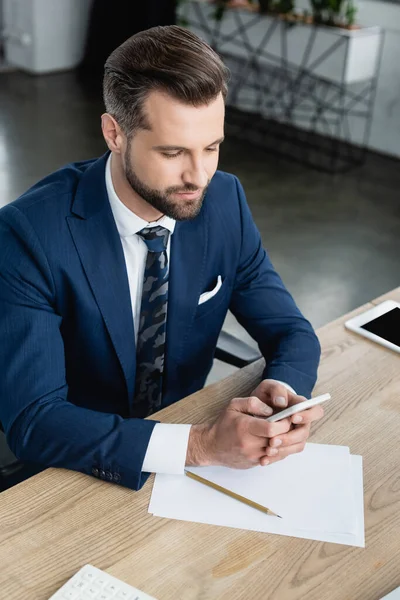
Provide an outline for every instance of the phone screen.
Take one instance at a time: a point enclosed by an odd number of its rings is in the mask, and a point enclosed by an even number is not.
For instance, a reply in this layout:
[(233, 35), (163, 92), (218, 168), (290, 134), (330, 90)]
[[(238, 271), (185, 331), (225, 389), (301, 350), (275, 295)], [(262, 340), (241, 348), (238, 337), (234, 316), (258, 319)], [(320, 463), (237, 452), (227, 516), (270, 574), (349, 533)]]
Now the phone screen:
[(400, 308), (396, 307), (390, 311), (367, 323), (360, 327), (400, 347)]

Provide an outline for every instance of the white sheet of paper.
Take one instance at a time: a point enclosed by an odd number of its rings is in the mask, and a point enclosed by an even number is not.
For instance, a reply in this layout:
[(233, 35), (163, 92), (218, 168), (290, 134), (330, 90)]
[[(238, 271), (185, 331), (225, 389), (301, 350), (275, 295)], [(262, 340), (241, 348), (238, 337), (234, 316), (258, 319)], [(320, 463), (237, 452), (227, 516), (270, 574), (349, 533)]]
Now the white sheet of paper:
[[(313, 444), (307, 444), (303, 452), (289, 457), (282, 461), (266, 467), (259, 466), (248, 470), (240, 470), (223, 467), (201, 467), (188, 469), (206, 479), (269, 508), (273, 511), (281, 515), (287, 525), (303, 530), (330, 531), (336, 533), (353, 533), (356, 528), (356, 520), (354, 502), (350, 478), (350, 455), (348, 447)], [(214, 512), (219, 506), (224, 512), (224, 499), (219, 497), (213, 508)], [(164, 489), (163, 495), (157, 495), (163, 507), (166, 497)], [(152, 512), (158, 512), (158, 506), (152, 501)], [(174, 491), (172, 486), (168, 491), (174, 496)], [(205, 485), (194, 482), (197, 488)]]
[[(312, 483), (312, 488), (308, 488), (308, 501), (314, 513), (318, 513), (317, 520), (322, 529), (315, 528), (315, 522), (308, 529), (303, 526), (310, 523), (312, 511), (307, 511), (307, 516), (300, 528), (294, 523), (293, 516), (280, 519), (266, 515), (250, 507), (185, 476), (167, 475), (157, 475), (148, 511), (161, 517), (219, 525), (338, 543), (364, 547), (363, 487), (362, 478), (362, 457), (351, 457), (347, 448), (309, 444), (303, 453), (307, 460), (303, 462), (303, 466), (313, 464), (309, 457), (319, 455), (321, 459), (329, 454), (339, 456), (343, 466), (347, 455), (350, 466), (347, 470), (347, 479), (345, 465), (339, 481), (336, 480), (337, 489), (348, 488), (350, 499), (347, 508), (351, 518), (350, 527), (348, 518), (338, 518), (336, 511), (338, 505), (342, 513), (344, 495), (339, 494), (340, 504), (337, 503), (338, 496), (330, 480), (329, 490), (334, 492), (334, 497), (323, 500), (324, 507), (320, 512), (323, 483), (327, 478), (326, 474), (320, 472), (320, 480)], [(285, 473), (284, 493), (296, 503), (299, 493), (291, 479), (285, 480), (292, 475), (287, 466)], [(299, 461), (295, 459), (301, 455), (284, 460), (281, 464), (293, 462), (292, 471), (298, 471)], [(328, 502), (333, 518), (326, 526), (325, 520), (326, 515), (325, 506)], [(305, 503), (307, 487), (305, 481), (301, 486), (301, 502)], [(267, 468), (256, 468), (249, 471), (233, 471), (237, 473), (251, 473), (260, 469), (264, 472), (271, 469), (272, 465)], [(282, 513), (280, 502), (277, 506), (263, 503), (272, 509)], [(240, 493), (250, 498), (249, 490), (241, 488)], [(256, 495), (250, 494), (256, 501), (260, 500), (257, 489)], [(202, 476), (206, 478), (205, 469), (201, 469)], [(332, 523), (339, 524), (339, 528), (334, 528)], [(257, 488), (261, 480), (256, 480)], [(329, 466), (335, 461), (331, 458)], [(220, 478), (217, 483), (223, 484)], [(286, 511), (290, 506), (286, 503)]]
[(187, 469), (207, 479), (273, 510), (284, 518), (285, 522), (298, 529), (350, 533), (355, 531), (356, 526), (354, 502), (350, 478), (350, 454), (349, 447), (312, 444), (308, 444), (303, 452), (289, 457), (283, 461), (271, 465), (267, 468), (259, 466), (249, 470), (238, 470), (221, 467), (193, 468)]

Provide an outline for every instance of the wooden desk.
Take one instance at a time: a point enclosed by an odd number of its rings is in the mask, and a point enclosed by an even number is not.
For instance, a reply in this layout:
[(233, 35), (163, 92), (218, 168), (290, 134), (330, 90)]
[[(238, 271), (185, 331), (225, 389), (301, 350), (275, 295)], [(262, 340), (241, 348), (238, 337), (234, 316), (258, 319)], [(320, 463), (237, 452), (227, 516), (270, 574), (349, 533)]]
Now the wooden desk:
[[(0, 598), (6, 600), (45, 600), (87, 561), (134, 585), (161, 600), (237, 600), (297, 600), (305, 598), (309, 600), (376, 600), (400, 584), (400, 360), (398, 355), (345, 330), (342, 325), (348, 315), (318, 330), (323, 353), (316, 393), (330, 391), (335, 401), (326, 406), (326, 418), (313, 429), (312, 442), (349, 445), (352, 453), (364, 456), (364, 473), (366, 549), (357, 548), (186, 522), (171, 521), (148, 515), (147, 509), (152, 487), (152, 477), (138, 493), (73, 472), (51, 469), (0, 495)], [(165, 422), (199, 422), (214, 416), (230, 398), (249, 394), (262, 374), (262, 360), (248, 367), (157, 414), (158, 419)], [(400, 288), (386, 296), (400, 301)], [(355, 314), (371, 305), (366, 305), (351, 314)]]

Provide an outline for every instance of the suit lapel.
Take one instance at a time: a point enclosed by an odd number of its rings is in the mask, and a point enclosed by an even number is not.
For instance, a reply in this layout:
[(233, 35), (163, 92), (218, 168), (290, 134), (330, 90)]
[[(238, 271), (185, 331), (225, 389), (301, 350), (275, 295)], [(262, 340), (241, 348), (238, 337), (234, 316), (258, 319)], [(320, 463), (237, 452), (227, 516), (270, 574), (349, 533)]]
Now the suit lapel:
[(135, 373), (135, 337), (128, 279), (122, 246), (108, 199), (105, 183), (105, 167), (107, 155), (91, 165), (81, 178), (71, 211), (77, 216), (67, 217), (68, 224), (88, 280), (100, 310), (118, 358), (126, 381), (129, 401), (133, 401)]

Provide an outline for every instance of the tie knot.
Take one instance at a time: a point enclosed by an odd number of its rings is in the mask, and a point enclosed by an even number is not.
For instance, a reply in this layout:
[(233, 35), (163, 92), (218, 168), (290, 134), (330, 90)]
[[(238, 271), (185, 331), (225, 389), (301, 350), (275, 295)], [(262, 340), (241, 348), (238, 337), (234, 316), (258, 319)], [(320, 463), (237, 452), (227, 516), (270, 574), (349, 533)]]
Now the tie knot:
[(145, 228), (137, 233), (144, 241), (147, 247), (149, 252), (162, 252), (166, 250), (168, 239), (169, 232), (166, 228), (159, 226), (155, 226), (157, 227)]

